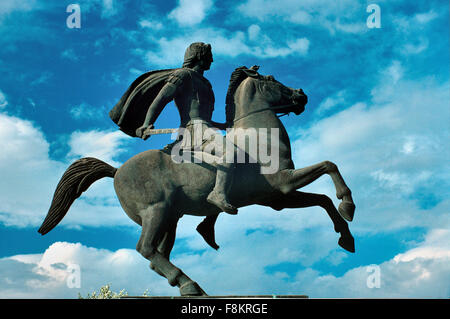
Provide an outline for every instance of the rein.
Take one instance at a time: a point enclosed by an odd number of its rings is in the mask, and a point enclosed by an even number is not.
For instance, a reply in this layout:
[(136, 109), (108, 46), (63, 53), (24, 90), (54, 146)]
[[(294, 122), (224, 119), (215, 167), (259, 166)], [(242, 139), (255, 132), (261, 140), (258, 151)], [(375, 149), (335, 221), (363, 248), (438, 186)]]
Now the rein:
[[(269, 110), (273, 110), (274, 111), (280, 109), (291, 107), (297, 105), (293, 103), (289, 104), (275, 107), (268, 107), (257, 110), (252, 111), (245, 114), (233, 120), (234, 123), (243, 119), (253, 114)], [(280, 117), (286, 115), (287, 115), (291, 112), (287, 112), (283, 114), (279, 116), (277, 117)]]

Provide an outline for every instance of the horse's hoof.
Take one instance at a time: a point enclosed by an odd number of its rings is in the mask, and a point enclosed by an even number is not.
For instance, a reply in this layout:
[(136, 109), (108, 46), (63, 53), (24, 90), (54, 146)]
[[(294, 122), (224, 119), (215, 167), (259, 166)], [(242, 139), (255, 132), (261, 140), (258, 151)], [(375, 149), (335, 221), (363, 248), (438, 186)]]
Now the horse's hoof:
[(200, 287), (196, 282), (192, 281), (189, 281), (180, 286), (180, 295), (183, 296), (207, 296), (207, 295)]
[(342, 217), (346, 220), (351, 222), (353, 220), (355, 209), (355, 204), (349, 201), (345, 201), (345, 200), (339, 204), (338, 211)]
[(355, 252), (355, 248), (354, 239), (352, 236), (341, 236), (338, 241), (338, 243), (341, 247), (350, 252), (353, 253)]

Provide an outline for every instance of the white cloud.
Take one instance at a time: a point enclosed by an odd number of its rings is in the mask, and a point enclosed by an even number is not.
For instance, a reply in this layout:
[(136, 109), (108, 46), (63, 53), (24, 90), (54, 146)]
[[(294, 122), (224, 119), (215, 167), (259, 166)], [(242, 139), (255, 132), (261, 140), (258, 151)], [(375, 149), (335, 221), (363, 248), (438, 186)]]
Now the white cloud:
[[(54, 3), (32, 0), (17, 1), (15, 0), (0, 1), (0, 43), (5, 53), (7, 51), (18, 54), (19, 48), (22, 48), (19, 43), (38, 43), (43, 45), (47, 45), (56, 41), (55, 30), (41, 20), (42, 16), (35, 15), (36, 12), (46, 11), (50, 8), (53, 9)], [(64, 16), (64, 9), (62, 13)]]
[(450, 234), (448, 230), (439, 229), (432, 231), (427, 235), (426, 240), (417, 247), (395, 257), (379, 265), (380, 275), (380, 287), (368, 288), (367, 279), (371, 275), (366, 266), (356, 268), (349, 271), (341, 277), (337, 277), (330, 275), (322, 275), (311, 269), (300, 272), (297, 276), (298, 281), (296, 285), (303, 288), (313, 297), (336, 297), (336, 291), (340, 298), (447, 298), (450, 293), (450, 250)]
[[(60, 224), (70, 227), (90, 226), (94, 227), (103, 226), (130, 226), (135, 225), (126, 215), (121, 207), (114, 190), (113, 184), (113, 180), (109, 178), (105, 178), (94, 183), (80, 198), (75, 201), (70, 210), (70, 214), (68, 214)], [(115, 167), (120, 167), (122, 163), (115, 160), (116, 157), (126, 151), (125, 147), (131, 138), (120, 131), (102, 131), (94, 130), (85, 132), (77, 131), (71, 134), (68, 143), (70, 150), (67, 156), (70, 161), (84, 157), (95, 157)]]
[[(371, 232), (390, 231), (407, 227), (438, 227), (441, 223), (448, 224), (445, 220), (448, 212), (449, 181), (448, 159), (450, 155), (448, 145), (450, 134), (448, 123), (450, 116), (448, 102), (450, 100), (449, 83), (438, 83), (432, 78), (424, 78), (419, 81), (412, 81), (405, 78), (400, 64), (395, 62), (380, 74), (379, 85), (372, 90), (372, 99), (363, 103), (358, 103), (349, 106), (342, 101), (343, 110), (327, 118), (318, 118), (308, 127), (302, 128), (293, 143), (294, 161), (297, 167), (304, 167), (326, 160), (330, 160), (336, 163), (348, 185), (352, 190), (356, 205), (355, 222), (351, 227), (357, 231)], [(324, 177), (303, 189), (310, 191), (328, 194), (338, 203), (333, 195), (335, 191), (330, 179)], [(424, 214), (432, 214), (432, 218), (424, 218)], [(427, 197), (433, 197), (433, 201), (429, 202)]]
[(414, 151), (415, 147), (415, 142), (413, 140), (409, 140), (403, 144), (402, 152), (405, 154), (410, 154)]
[(431, 10), (427, 12), (418, 13), (415, 15), (413, 19), (421, 24), (426, 24), (432, 21), (438, 17), (439, 15), (433, 10)]
[(281, 46), (280, 41), (275, 41), (264, 35), (261, 41), (254, 41), (254, 43), (249, 43), (250, 37), (260, 37), (260, 32), (257, 32), (257, 27), (255, 26), (244, 32), (239, 31), (233, 32), (229, 32), (224, 29), (210, 28), (203, 28), (169, 39), (164, 37), (159, 39), (154, 39), (151, 41), (156, 41), (157, 49), (151, 51), (137, 50), (136, 53), (143, 56), (148, 64), (162, 66), (174, 66), (182, 64), (185, 50), (192, 42), (202, 41), (211, 44), (214, 56), (236, 57), (240, 55), (245, 55), (254, 56), (262, 59), (292, 56), (305, 56), (308, 52), (310, 43), (307, 38), (301, 38), (293, 40), (287, 40), (285, 44)]
[(287, 41), (286, 46), (277, 46), (275, 41), (273, 41), (266, 37), (266, 42), (249, 48), (252, 56), (253, 55), (259, 58), (274, 58), (292, 56), (304, 56), (308, 53), (310, 41), (306, 38), (301, 38), (294, 40)]
[(410, 174), (397, 172), (386, 172), (382, 169), (370, 173), (370, 176), (374, 178), (383, 189), (390, 190), (399, 191), (403, 194), (408, 195), (414, 192), (415, 188), (422, 183), (423, 183), (432, 178), (432, 174), (428, 171), (423, 171), (417, 174), (411, 176)]
[(68, 155), (70, 158), (89, 157), (95, 157), (100, 159), (113, 165), (121, 165), (112, 159), (125, 151), (121, 146), (131, 139), (122, 132), (118, 130), (109, 132), (94, 130), (92, 131), (83, 132), (77, 131), (72, 133), (68, 143), (71, 149)]
[(353, 0), (348, 0), (336, 2), (331, 2), (324, 0), (309, 0), (300, 2), (293, 0), (267, 1), (265, 0), (249, 0), (237, 6), (237, 11), (241, 16), (252, 18), (265, 23), (270, 23), (274, 21), (278, 23), (281, 20), (286, 23), (312, 26), (326, 29), (333, 34), (337, 31), (341, 31), (347, 33), (359, 33), (367, 30), (364, 19), (361, 19), (361, 12), (365, 11), (360, 2)]
[(213, 6), (213, 0), (178, 0), (178, 6), (174, 10), (169, 13), (169, 18), (176, 20), (179, 25), (184, 26), (193, 26), (198, 24), (202, 22), (211, 10)]
[(73, 49), (66, 49), (61, 53), (61, 57), (64, 59), (70, 60), (73, 61), (78, 61), (79, 59), (79, 57), (78, 57)]
[[(56, 8), (61, 8), (61, 4), (51, 3), (50, 2), (46, 3), (40, 2), (36, 0), (24, 0), (20, 1), (12, 0), (2, 0), (0, 4), (0, 16), (9, 14), (13, 12), (20, 11), (25, 12), (32, 11), (37, 9), (44, 10), (52, 10)], [(119, 8), (121, 8), (120, 3), (115, 0), (79, 0), (78, 2), (84, 13), (85, 12), (90, 12), (94, 9), (101, 9), (101, 18), (108, 18), (113, 16), (118, 13)], [(63, 4), (64, 10), (68, 4)]]
[(8, 0), (3, 0), (0, 5), (0, 17), (3, 15), (10, 14), (11, 12), (18, 11), (27, 11), (32, 10), (35, 6), (37, 2), (36, 0), (26, 0), (22, 1)]
[[(242, 235), (223, 245), (219, 252), (211, 251), (178, 255), (172, 261), (211, 294), (306, 294), (314, 298), (330, 297), (335, 298), (447, 298), (450, 292), (448, 284), (450, 277), (450, 232), (446, 229), (437, 229), (429, 233), (424, 240), (413, 248), (389, 260), (378, 265), (380, 272), (380, 288), (371, 288), (366, 284), (371, 273), (365, 265), (350, 270), (340, 277), (321, 273), (310, 267), (300, 271), (294, 276), (278, 271), (271, 272), (265, 269), (281, 262), (294, 262), (310, 258), (309, 251), (307, 257), (298, 244), (298, 238), (294, 236), (287, 236), (287, 240), (273, 240), (277, 234), (265, 234), (258, 231), (247, 236), (247, 242)], [(125, 289), (131, 295), (140, 295), (148, 289), (151, 295), (178, 295), (178, 289), (170, 287), (165, 279), (152, 272), (148, 266), (149, 262), (133, 250), (123, 249), (112, 251), (87, 247), (77, 243), (55, 242), (43, 254), (19, 255), (0, 259), (0, 268), (2, 272), (0, 291), (0, 298), (76, 298), (79, 291), (83, 296), (110, 282), (114, 291)], [(80, 265), (81, 274), (81, 289), (71, 289), (67, 287), (68, 267), (72, 264)], [(340, 263), (344, 257), (342, 253), (334, 251), (329, 256), (333, 264)]]
[(447, 6), (442, 3), (433, 3), (434, 8), (424, 12), (417, 12), (406, 14), (399, 13), (393, 12), (389, 18), (392, 22), (394, 27), (399, 31), (400, 31), (403, 37), (408, 36), (409, 39), (413, 39), (421, 36), (428, 27), (445, 12), (448, 6)]
[(139, 26), (143, 28), (146, 28), (154, 30), (160, 30), (163, 28), (163, 24), (160, 22), (147, 19), (143, 19), (139, 21)]
[[(47, 249), (43, 254), (27, 256), (23, 255), (0, 259), (0, 267), (4, 276), (0, 279), (0, 298), (77, 298), (79, 292), (83, 296), (98, 290), (102, 286), (108, 283), (112, 284), (111, 288), (118, 291), (124, 288), (131, 294), (140, 295), (148, 288), (152, 293), (165, 295), (173, 293), (168, 283), (149, 269), (149, 263), (134, 250), (122, 249), (113, 252), (106, 250), (87, 247), (77, 243), (56, 242)], [(70, 265), (80, 265), (80, 289), (67, 287)]]
[(27, 98), (28, 103), (32, 106), (33, 109), (36, 109), (36, 104), (33, 99), (29, 98)]
[(47, 83), (54, 75), (53, 73), (48, 71), (45, 71), (41, 73), (37, 78), (33, 80), (30, 84), (34, 86), (35, 85), (39, 85)]
[[(314, 230), (322, 234), (320, 239), (313, 242), (306, 240), (308, 232), (279, 232), (269, 233), (259, 230), (247, 234), (243, 226), (233, 230), (230, 226), (235, 225), (239, 218), (233, 218), (234, 222), (223, 216), (218, 231), (218, 239), (221, 246), (219, 253), (210, 249), (203, 251), (206, 246), (201, 238), (190, 225), (190, 220), (185, 223), (183, 218), (178, 229), (187, 236), (188, 252), (176, 255), (171, 261), (197, 282), (210, 294), (243, 294), (252, 293), (256, 294), (283, 293), (290, 287), (285, 280), (287, 274), (279, 272), (272, 274), (265, 269), (284, 262), (297, 262), (310, 266), (316, 261), (328, 255), (330, 250), (336, 249), (337, 237), (329, 226), (326, 233), (321, 229)], [(170, 287), (167, 282), (149, 269), (147, 260), (134, 250), (122, 249), (115, 252), (99, 249), (85, 247), (79, 244), (63, 243), (55, 243), (42, 255), (14, 256), (0, 260), (0, 269), (6, 262), (17, 261), (11, 267), (19, 268), (22, 263), (33, 266), (10, 278), (13, 284), (20, 278), (18, 286), (8, 289), (8, 285), (0, 285), (0, 296), (15, 296), (18, 291), (27, 294), (22, 282), (29, 278), (34, 278), (33, 285), (26, 286), (33, 289), (28, 296), (45, 297), (76, 295), (73, 290), (66, 288), (67, 274), (63, 265), (78, 264), (81, 269), (82, 282), (81, 291), (85, 294), (107, 283), (112, 283), (115, 290), (126, 289), (129, 293), (139, 294), (149, 288), (151, 294), (178, 295), (178, 289)], [(338, 263), (346, 257), (332, 251), (333, 263)], [(297, 245), (304, 240), (308, 241), (308, 245)], [(229, 229), (228, 233), (223, 231), (224, 227)], [(225, 282), (220, 278), (228, 278)], [(242, 270), (236, 274), (236, 269)], [(55, 269), (54, 264), (60, 265)]]
[(391, 65), (389, 66), (385, 72), (393, 84), (395, 84), (402, 78), (403, 74), (403, 69), (400, 61), (393, 61)]
[(290, 16), (286, 19), (291, 22), (302, 25), (306, 25), (310, 24), (313, 18), (312, 17), (308, 12), (300, 10), (299, 10), (295, 12)]
[(420, 38), (414, 40), (414, 42), (404, 44), (402, 48), (402, 53), (406, 55), (412, 55), (421, 53), (427, 49), (429, 45), (429, 43), (428, 39), (422, 37), (418, 37)]
[(0, 180), (0, 192), (1, 196), (0, 207), (0, 221), (8, 225), (26, 226), (38, 224), (49, 204), (53, 189), (57, 182), (58, 175), (62, 174), (62, 164), (51, 160), (48, 155), (49, 144), (45, 139), (41, 131), (30, 122), (0, 113), (0, 145), (2, 145), (2, 152), (0, 152), (0, 170), (2, 178)]
[(174, 66), (182, 64), (185, 50), (191, 43), (200, 41), (212, 44), (213, 55), (236, 56), (243, 53), (250, 53), (251, 51), (249, 47), (245, 44), (245, 36), (243, 32), (236, 32), (232, 34), (223, 30), (211, 28), (207, 28), (205, 29), (199, 29), (184, 35), (169, 39), (164, 37), (156, 40), (157, 48), (156, 50), (148, 51), (142, 51), (142, 53), (149, 64), (164, 66)]
[(450, 229), (434, 229), (427, 235), (424, 242), (418, 247), (412, 249), (404, 253), (396, 255), (393, 259), (396, 263), (404, 262), (408, 262), (412, 261), (416, 259), (423, 259), (427, 260), (434, 259), (441, 259), (450, 258)]
[(122, 1), (112, 0), (92, 0), (88, 1), (84, 0), (79, 0), (80, 6), (83, 12), (99, 12), (102, 19), (108, 19), (117, 18), (120, 11), (122, 11), (127, 4), (127, 2), (123, 0)]
[[(127, 138), (124, 133), (94, 131), (73, 133), (69, 141), (71, 148), (69, 160), (63, 162), (52, 160), (49, 156), (49, 144), (40, 129), (35, 126), (32, 122), (0, 113), (0, 144), (2, 148), (0, 155), (0, 173), (2, 177), (0, 181), (0, 221), (8, 226), (33, 227), (40, 225), (49, 207), (56, 186), (64, 171), (75, 157), (94, 156), (116, 166), (121, 165), (113, 159), (124, 150), (121, 147)], [(97, 182), (79, 199), (74, 204), (69, 215), (61, 223), (70, 227), (87, 225), (91, 226), (132, 225), (132, 223), (121, 209), (114, 193), (112, 180), (106, 179)]]
[(347, 93), (345, 90), (341, 90), (330, 96), (326, 98), (320, 103), (315, 112), (320, 115), (327, 111), (331, 110), (337, 107), (344, 105), (347, 97)]
[(117, 10), (117, 5), (115, 0), (102, 0), (102, 11), (101, 16), (105, 18), (111, 17), (117, 14), (118, 8)]
[(75, 119), (101, 119), (104, 115), (106, 111), (106, 107), (94, 107), (85, 102), (82, 102), (81, 104), (73, 106), (70, 110), (70, 115)]

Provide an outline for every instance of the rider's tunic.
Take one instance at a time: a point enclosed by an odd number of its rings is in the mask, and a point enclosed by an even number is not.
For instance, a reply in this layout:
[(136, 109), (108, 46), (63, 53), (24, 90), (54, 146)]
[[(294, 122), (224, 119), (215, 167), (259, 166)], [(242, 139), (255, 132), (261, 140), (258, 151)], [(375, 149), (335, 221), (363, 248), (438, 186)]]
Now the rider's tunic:
[[(188, 68), (182, 68), (177, 70), (167, 79), (167, 83), (172, 83), (177, 87), (177, 91), (183, 93), (176, 95), (174, 100), (180, 115), (181, 120), (180, 125), (180, 133), (175, 143), (181, 142), (181, 148), (184, 149), (203, 151), (208, 144), (216, 142), (217, 134), (222, 136), (211, 123), (212, 114), (214, 109), (214, 104), (215, 100), (213, 91), (210, 82), (198, 72)], [(215, 131), (216, 134), (210, 134)]]

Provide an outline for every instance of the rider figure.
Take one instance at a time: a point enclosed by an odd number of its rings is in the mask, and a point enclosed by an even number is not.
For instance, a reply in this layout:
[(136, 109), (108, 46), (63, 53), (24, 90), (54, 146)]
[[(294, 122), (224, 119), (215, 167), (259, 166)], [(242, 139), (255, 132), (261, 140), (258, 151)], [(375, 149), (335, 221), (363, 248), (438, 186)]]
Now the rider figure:
[[(210, 45), (199, 42), (190, 44), (185, 53), (184, 62), (182, 68), (176, 69), (167, 79), (164, 85), (155, 98), (148, 109), (143, 125), (136, 129), (136, 136), (140, 137), (145, 140), (150, 136), (146, 132), (147, 129), (152, 129), (157, 118), (163, 109), (170, 101), (174, 100), (179, 112), (181, 120), (180, 128), (190, 131), (192, 137), (195, 133), (193, 131), (194, 124), (200, 122), (204, 129), (211, 128), (217, 128), (223, 130), (227, 129), (227, 124), (217, 123), (211, 120), (214, 107), (214, 95), (211, 84), (203, 75), (204, 71), (209, 70), (213, 58)], [(222, 160), (217, 169), (215, 187), (210, 193), (207, 198), (208, 202), (215, 205), (222, 211), (232, 214), (237, 214), (237, 208), (229, 203), (227, 197), (227, 193), (233, 177), (233, 170), (234, 164), (228, 164)], [(205, 218), (205, 221), (197, 229), (209, 244), (214, 248), (218, 248), (214, 241), (214, 223), (217, 215)], [(210, 140), (202, 140), (198, 142), (193, 141), (193, 143), (200, 143), (200, 145), (190, 145), (194, 148), (203, 150), (208, 143), (214, 141)]]

